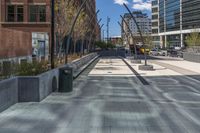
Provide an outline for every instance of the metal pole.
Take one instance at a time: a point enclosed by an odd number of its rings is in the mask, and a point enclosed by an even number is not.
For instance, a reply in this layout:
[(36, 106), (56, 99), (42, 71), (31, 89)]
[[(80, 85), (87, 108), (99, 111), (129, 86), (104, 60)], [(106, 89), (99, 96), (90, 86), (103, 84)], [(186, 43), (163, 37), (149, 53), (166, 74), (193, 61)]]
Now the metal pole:
[[(120, 15), (121, 19), (122, 17), (122, 22), (124, 22), (128, 29), (130, 34), (131, 34), (131, 37), (134, 42), (134, 37), (132, 32), (128, 24), (124, 18), (124, 17)], [(135, 55), (135, 59), (137, 59), (137, 51), (136, 44), (134, 44)], [(124, 31), (125, 31), (125, 30), (124, 29)]]
[(54, 69), (55, 65), (54, 67), (54, 49), (55, 45), (54, 34), (54, 25), (55, 23), (54, 18), (55, 12), (54, 14), (54, 9), (55, 3), (54, 5), (54, 0), (51, 0), (51, 55), (50, 53), (51, 61), (51, 69)]
[[(93, 15), (89, 22), (89, 25), (91, 25), (91, 24), (94, 19), (94, 17), (95, 19), (97, 15), (100, 11), (99, 9), (96, 13), (96, 15)], [(86, 38), (88, 32), (90, 27), (88, 27), (85, 33), (86, 33), (84, 38)]]
[(111, 18), (107, 17), (107, 42), (108, 44), (109, 36), (109, 25), (110, 19)]
[(75, 17), (73, 21), (72, 22), (72, 26), (71, 26), (67, 41), (66, 55), (67, 55), (65, 58), (65, 63), (68, 63), (68, 51), (70, 43), (71, 37), (73, 31), (77, 20), (81, 12), (84, 7), (84, 6), (88, 0), (84, 0), (84, 1), (81, 5), (78, 11), (78, 12)]
[(138, 24), (135, 18), (128, 7), (124, 2), (123, 4), (128, 11), (135, 23), (139, 32), (140, 37), (144, 47), (144, 51), (145, 61), (145, 67), (147, 64), (147, 56), (146, 52), (145, 43), (142, 33)]
[[(89, 47), (91, 44), (91, 42), (93, 34), (96, 29), (96, 24), (90, 36), (89, 43)], [(100, 23), (102, 19), (100, 17), (100, 19), (97, 23), (98, 26), (99, 24)], [(102, 24), (102, 26), (103, 26), (103, 25)]]
[[(128, 35), (125, 31), (122, 25), (123, 24), (120, 24), (119, 20), (118, 22), (119, 26), (121, 27), (123, 32), (124, 32), (127, 39), (128, 44), (130, 47), (130, 43), (129, 40)], [(124, 40), (123, 38), (122, 40)]]
[(104, 34), (105, 30), (104, 29), (102, 35), (103, 33), (102, 37), (104, 43)]

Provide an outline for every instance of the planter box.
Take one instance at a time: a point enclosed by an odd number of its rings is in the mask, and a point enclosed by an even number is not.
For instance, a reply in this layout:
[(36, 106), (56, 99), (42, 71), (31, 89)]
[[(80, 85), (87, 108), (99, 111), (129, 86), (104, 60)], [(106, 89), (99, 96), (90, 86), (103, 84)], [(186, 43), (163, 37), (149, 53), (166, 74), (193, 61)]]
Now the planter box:
[(18, 101), (18, 80), (17, 78), (14, 78), (6, 80), (0, 82), (0, 112), (17, 103)]
[(196, 53), (184, 52), (183, 55), (183, 59), (188, 61), (200, 63), (200, 54)]
[(23, 77), (18, 77), (18, 101), (21, 102), (39, 102), (45, 98), (51, 93), (58, 90), (58, 80), (59, 76), (58, 69), (55, 69), (44, 73), (37, 76)]
[[(1, 112), (14, 104), (15, 104), (19, 102), (39, 102), (45, 98), (50, 94), (54, 92), (58, 91), (59, 84), (59, 67), (55, 69), (51, 70), (41, 74), (37, 76), (22, 76), (14, 78), (1, 81), (0, 82), (0, 112)], [(72, 66), (73, 66), (73, 71), (77, 71), (97, 56), (97, 55), (98, 54), (94, 53), (83, 57), (80, 59), (76, 60), (69, 64), (63, 66), (63, 67)]]

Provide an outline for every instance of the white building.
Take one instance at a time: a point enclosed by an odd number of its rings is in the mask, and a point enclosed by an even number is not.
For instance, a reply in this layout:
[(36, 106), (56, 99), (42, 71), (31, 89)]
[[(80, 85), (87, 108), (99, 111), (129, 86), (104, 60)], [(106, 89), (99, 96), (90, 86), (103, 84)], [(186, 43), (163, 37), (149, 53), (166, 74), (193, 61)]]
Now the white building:
[[(137, 26), (129, 13), (127, 13), (123, 15), (125, 22), (122, 20), (122, 24), (124, 31), (122, 29), (122, 37), (127, 39), (123, 39), (123, 40), (127, 40), (130, 42), (130, 45), (141, 43), (141, 42), (138, 29)], [(146, 36), (151, 34), (151, 20), (152, 19), (148, 18), (147, 14), (145, 14), (140, 11), (136, 11), (132, 12), (132, 13), (135, 18), (137, 23), (140, 28), (141, 32), (142, 32), (143, 36)], [(132, 40), (131, 35), (131, 31), (134, 37), (134, 40)], [(128, 39), (127, 38), (124, 33), (125, 31), (128, 36)], [(126, 44), (127, 44), (127, 42), (123, 42)], [(130, 32), (129, 30), (130, 27)], [(127, 26), (128, 24), (128, 28)]]
[(159, 9), (158, 0), (152, 0), (152, 20), (151, 18), (152, 24), (152, 37), (154, 46), (158, 48), (162, 47), (160, 44), (160, 38), (158, 32), (159, 34)]
[[(151, 34), (151, 20), (152, 19), (148, 18), (147, 14), (142, 13), (141, 11), (134, 11), (136, 12), (132, 12), (132, 13), (136, 20), (140, 28), (142, 33), (145, 34)], [(137, 35), (138, 34), (139, 36), (139, 33), (136, 25), (133, 19), (132, 19), (130, 14), (129, 13), (125, 13), (127, 14), (124, 14), (124, 18), (125, 20), (128, 24), (133, 34)], [(123, 23), (124, 28), (125, 32), (129, 32), (129, 31), (125, 24)]]

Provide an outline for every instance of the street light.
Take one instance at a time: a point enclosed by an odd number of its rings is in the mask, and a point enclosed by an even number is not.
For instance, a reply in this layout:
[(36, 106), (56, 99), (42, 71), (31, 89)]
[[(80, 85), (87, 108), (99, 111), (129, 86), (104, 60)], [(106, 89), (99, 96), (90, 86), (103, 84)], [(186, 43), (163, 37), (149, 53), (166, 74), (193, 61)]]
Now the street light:
[(79, 9), (78, 12), (74, 18), (74, 20), (72, 22), (72, 26), (71, 26), (67, 40), (67, 45), (66, 52), (65, 63), (68, 63), (68, 51), (69, 47), (72, 34), (73, 31), (78, 18), (81, 12), (85, 5), (88, 0), (84, 0)]
[[(95, 26), (90, 36), (89, 45), (90, 47), (91, 43), (92, 37), (94, 33), (94, 32), (96, 29), (96, 25), (98, 25), (99, 25), (99, 23), (103, 20), (100, 18), (98, 22), (97, 23), (97, 24), (95, 24)], [(103, 28), (103, 25), (102, 26)]]
[[(96, 19), (97, 14), (101, 11), (99, 10), (98, 9), (95, 15), (93, 15), (88, 24), (89, 24), (90, 26), (93, 21), (95, 17)], [(85, 33), (86, 33), (84, 38), (86, 38), (86, 36), (90, 28), (91, 27), (88, 27)], [(82, 49), (81, 47), (82, 51), (82, 54), (84, 54), (83, 47), (83, 43), (82, 45)]]
[(109, 27), (110, 19), (111, 18), (107, 17), (107, 42), (108, 44), (109, 34)]
[(54, 16), (55, 14), (54, 9), (55, 5), (54, 0), (51, 0), (51, 52), (50, 56), (51, 60), (50, 63), (51, 61), (51, 68), (52, 70), (55, 66), (54, 65), (54, 49), (55, 45), (54, 34), (54, 23), (55, 25)]
[[(129, 32), (131, 35), (131, 37), (134, 43), (134, 37), (132, 32), (128, 24), (124, 18), (124, 17), (120, 15), (121, 19), (122, 17), (122, 22), (124, 22), (126, 26), (127, 27)], [(136, 44), (134, 44), (135, 58), (136, 60), (137, 58), (137, 51)], [(140, 60), (139, 63), (141, 62)], [(122, 26), (123, 26), (123, 25), (122, 24)], [(124, 29), (124, 31), (125, 31), (125, 30)]]
[(144, 51), (145, 61), (145, 65), (147, 65), (147, 58), (146, 53), (145, 42), (140, 28), (135, 18), (128, 7), (124, 2), (123, 4), (131, 16), (134, 21), (139, 32), (140, 37), (144, 47)]
[(147, 56), (145, 42), (140, 28), (135, 18), (128, 7), (124, 2), (123, 4), (124, 6), (127, 10), (131, 16), (134, 21), (139, 32), (140, 37), (144, 47), (144, 53), (145, 61), (145, 65), (143, 65), (139, 66), (139, 69), (142, 70), (153, 70), (153, 66), (151, 65), (147, 65)]
[[(118, 21), (118, 23), (125, 35), (126, 36), (128, 45), (130, 46), (130, 44), (129, 40), (128, 35), (125, 31), (121, 23)], [(122, 40), (124, 40), (123, 38)]]

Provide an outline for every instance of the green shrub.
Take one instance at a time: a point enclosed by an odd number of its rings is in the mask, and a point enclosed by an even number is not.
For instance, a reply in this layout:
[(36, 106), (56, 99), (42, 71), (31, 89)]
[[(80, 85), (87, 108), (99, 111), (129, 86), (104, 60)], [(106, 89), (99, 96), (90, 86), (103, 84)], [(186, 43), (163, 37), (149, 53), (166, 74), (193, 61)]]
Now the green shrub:
[(48, 62), (39, 62), (27, 63), (28, 62), (20, 64), (17, 66), (17, 75), (20, 76), (35, 76), (37, 75), (45, 72), (48, 71)]

